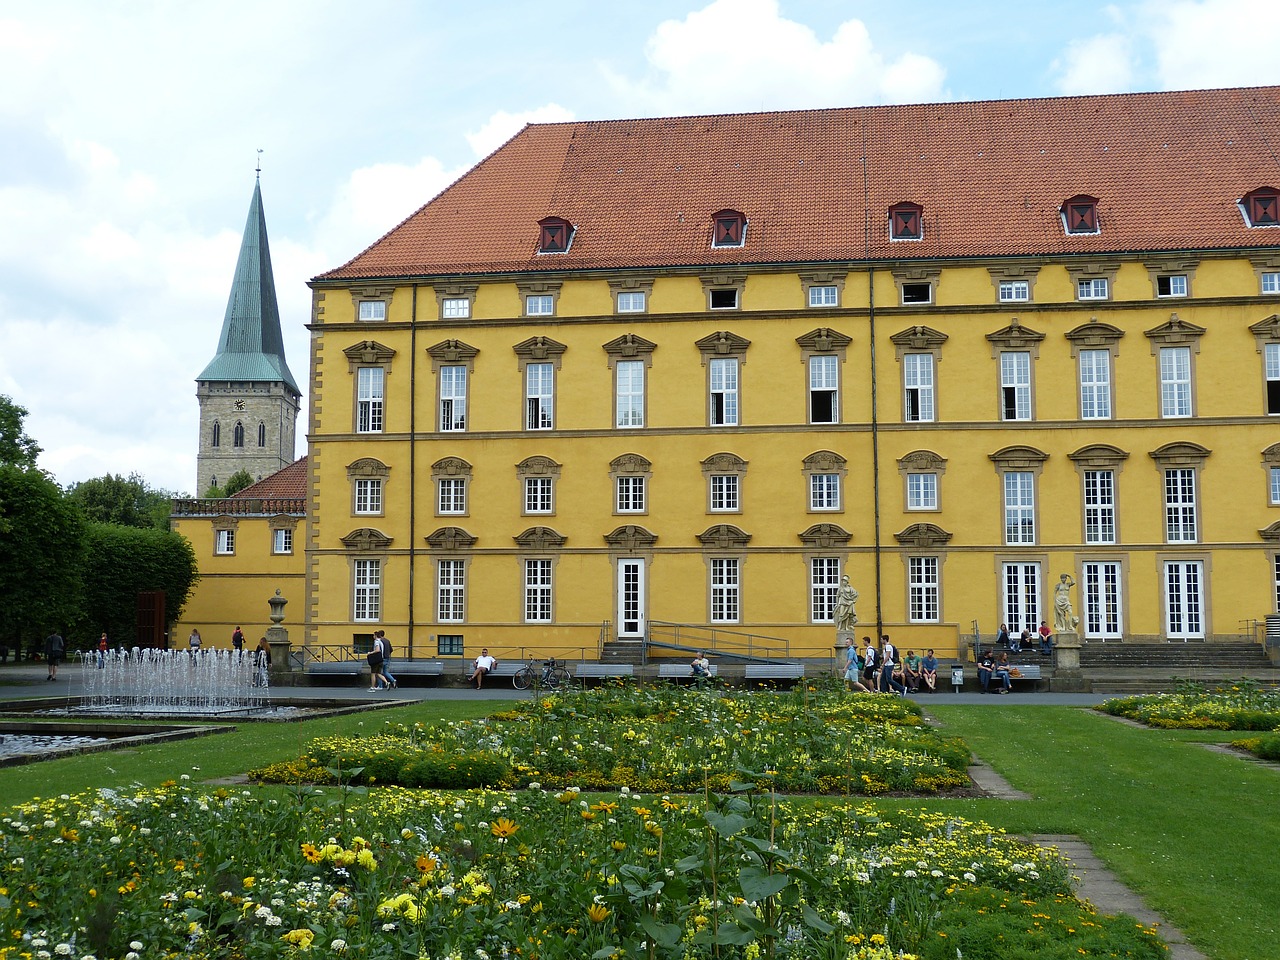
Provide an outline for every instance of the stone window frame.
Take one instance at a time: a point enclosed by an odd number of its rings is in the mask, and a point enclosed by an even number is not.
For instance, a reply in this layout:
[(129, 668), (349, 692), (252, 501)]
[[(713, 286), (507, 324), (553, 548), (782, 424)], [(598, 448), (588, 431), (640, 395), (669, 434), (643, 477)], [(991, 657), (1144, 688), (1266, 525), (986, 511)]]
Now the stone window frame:
[[(383, 516), (386, 512), (386, 492), (390, 468), (381, 461), (371, 457), (358, 458), (347, 466), (346, 471), (351, 493), (350, 511), (352, 516)], [(366, 512), (357, 509), (358, 504), (357, 487), (360, 480), (370, 481), (377, 480), (379, 485), (379, 510)]]
[[(702, 460), (700, 465), (705, 481), (706, 500), (705, 512), (709, 514), (722, 515), (742, 514), (745, 492), (745, 479), (749, 462), (736, 454), (729, 452), (718, 452)], [(712, 480), (713, 476), (735, 476), (737, 480), (737, 508), (731, 510), (715, 509), (713, 505)]]
[[(939, 624), (944, 622), (943, 605), (942, 572), (946, 557), (945, 553), (905, 552), (901, 555), (904, 577), (904, 610), (907, 622), (911, 624)], [(934, 618), (922, 617), (918, 618), (913, 615), (913, 592), (912, 561), (933, 561), (936, 582), (933, 586), (933, 599), (938, 615)]]
[[(640, 454), (626, 453), (614, 458), (609, 465), (609, 473), (612, 492), (612, 513), (616, 516), (641, 516), (648, 515), (651, 509), (652, 479), (652, 463)], [(643, 510), (619, 510), (619, 486), (623, 478), (639, 478), (643, 492)]]
[[(1212, 451), (1200, 444), (1188, 441), (1172, 441), (1148, 452), (1160, 473), (1160, 503), (1163, 516), (1161, 524), (1163, 543), (1174, 548), (1186, 545), (1198, 545), (1207, 543), (1203, 526), (1204, 489), (1202, 476), (1205, 464)], [(1170, 541), (1168, 537), (1170, 526), (1168, 516), (1168, 506), (1166, 486), (1168, 471), (1177, 469), (1193, 471), (1194, 487), (1193, 521), (1195, 525), (1195, 539)]]
[[(651, 276), (637, 276), (608, 280), (608, 284), (615, 314), (623, 316), (638, 316), (650, 313), (653, 289), (655, 284), (655, 279)], [(629, 294), (640, 293), (644, 295), (644, 309), (640, 311), (620, 311), (619, 306), (619, 294)]]
[(1273, 314), (1249, 326), (1249, 330), (1255, 338), (1256, 351), (1262, 359), (1261, 369), (1262, 379), (1262, 408), (1266, 416), (1280, 415), (1280, 374), (1274, 379), (1268, 377), (1266, 351), (1270, 347), (1280, 350), (1280, 315)]
[[(835, 560), (837, 572), (834, 588), (838, 589), (841, 576), (845, 575), (851, 551), (849, 544), (853, 536), (838, 524), (824, 522), (815, 524), (798, 534), (803, 546), (799, 555), (804, 568), (808, 609), (807, 622), (811, 624), (826, 625), (834, 623), (834, 616), (823, 619), (815, 617), (815, 586), (813, 578), (814, 563), (818, 560)], [(833, 606), (835, 593), (834, 589), (831, 596)]]
[[(432, 622), (453, 625), (468, 622), (472, 562), (474, 558), (474, 546), (478, 539), (459, 526), (440, 527), (425, 537), (430, 558), (432, 562), (433, 610)], [(462, 561), (462, 618), (446, 620), (440, 617), (441, 586), (440, 565), (442, 561)]]
[[(633, 333), (628, 332), (602, 345), (612, 377), (612, 397), (613, 429), (629, 430), (642, 429), (648, 426), (649, 372), (653, 362), (653, 353), (657, 348), (657, 344)], [(643, 364), (644, 381), (642, 387), (641, 423), (637, 425), (619, 425), (619, 401), (618, 364), (622, 361), (639, 362)]]
[[(391, 285), (357, 285), (349, 288), (353, 306), (353, 321), (357, 323), (374, 323), (385, 322), (390, 319), (392, 301), (395, 291), (395, 287)], [(363, 303), (383, 303), (383, 316), (365, 319), (360, 316)]]
[[(471, 499), (469, 488), (473, 477), (473, 466), (467, 461), (457, 456), (448, 456), (434, 462), (431, 467), (431, 477), (434, 490), (432, 515), (439, 517), (462, 517), (469, 516)], [(441, 511), (440, 481), (444, 479), (461, 479), (464, 499), (462, 512)]]
[[(1075, 466), (1080, 482), (1080, 504), (1081, 543), (1087, 548), (1102, 548), (1117, 546), (1121, 543), (1121, 503), (1119, 479), (1130, 453), (1107, 443), (1092, 443), (1079, 448), (1067, 455)], [(1086, 473), (1107, 470), (1113, 473), (1112, 496), (1112, 513), (1114, 537), (1110, 543), (1093, 542), (1088, 539), (1087, 530), (1088, 526), (1087, 517)]]
[[(704, 291), (704, 302), (708, 311), (713, 312), (724, 312), (739, 311), (743, 309), (743, 298), (747, 278), (745, 274), (719, 272), (704, 274), (699, 278)], [(735, 292), (734, 304), (730, 306), (712, 306), (713, 293), (731, 290)]]
[[(1040, 345), (1046, 338), (1045, 334), (1022, 326), (1018, 318), (1013, 317), (1008, 325), (1001, 329), (985, 335), (991, 346), (992, 359), (996, 361), (997, 393), (997, 403), (996, 420), (1008, 423), (1033, 423), (1037, 418), (1036, 402), (1037, 398), (1035, 367), (1039, 357)], [(1006, 417), (1004, 392), (1006, 388), (1003, 381), (1003, 356), (1007, 353), (1029, 353), (1028, 388), (1028, 399), (1029, 417), (1024, 419)]]
[[(705, 600), (708, 624), (739, 624), (747, 622), (745, 611), (746, 592), (745, 587), (748, 546), (752, 536), (733, 524), (714, 524), (697, 536), (702, 548), (702, 559), (707, 572)], [(733, 619), (717, 619), (713, 617), (715, 590), (714, 577), (715, 561), (731, 560), (736, 562), (736, 596), (737, 616)]]
[[(541, 320), (559, 316), (559, 301), (563, 283), (553, 281), (537, 280), (533, 281), (516, 282), (516, 286), (520, 300), (520, 318), (524, 319)], [(532, 315), (528, 313), (528, 299), (533, 296), (550, 296), (552, 300), (552, 311), (548, 314), (539, 313)]]
[[(476, 301), (478, 290), (478, 284), (458, 283), (438, 283), (432, 285), (437, 304), (437, 316), (439, 320), (451, 322), (462, 320), (469, 320), (474, 318)], [(455, 301), (462, 300), (467, 302), (467, 311), (465, 317), (449, 317), (445, 315), (445, 300)]]
[[(239, 522), (236, 517), (228, 515), (221, 515), (214, 518), (211, 523), (211, 529), (213, 533), (213, 557), (226, 557), (235, 556), (237, 551), (237, 534)], [(225, 539), (229, 549), (220, 549), (221, 542)], [(229, 534), (225, 538), (220, 535)]]
[[(1084, 303), (1109, 302), (1115, 300), (1115, 280), (1120, 268), (1119, 262), (1103, 261), (1073, 261), (1066, 264), (1073, 294), (1073, 300)], [(1081, 281), (1094, 281), (1097, 280), (1106, 280), (1106, 297), (1093, 297), (1081, 298), (1079, 289)]]
[[(563, 466), (547, 456), (533, 455), (525, 458), (516, 465), (516, 473), (519, 487), (520, 511), (521, 516), (538, 516), (543, 517), (555, 515), (558, 499), (556, 491)], [(528, 511), (527, 482), (531, 479), (550, 479), (551, 507), (550, 511)]]
[(1280, 507), (1280, 496), (1273, 496), (1274, 493), (1280, 493), (1276, 488), (1276, 482), (1273, 476), (1273, 472), (1280, 472), (1280, 443), (1275, 443), (1264, 449), (1261, 455), (1261, 465), (1266, 479), (1267, 503), (1268, 507)]
[[(386, 608), (386, 574), (389, 563), (388, 552), (393, 539), (376, 528), (360, 527), (339, 538), (345, 549), (349, 572), (349, 598), (351, 619), (352, 623), (371, 623), (380, 621)], [(372, 561), (378, 571), (377, 594), (378, 608), (374, 616), (356, 617), (356, 610), (358, 561)]]
[[(536, 624), (555, 623), (557, 614), (557, 593), (556, 589), (558, 566), (563, 548), (567, 538), (550, 527), (533, 526), (514, 537), (517, 547), (516, 557), (519, 580), (520, 624)], [(529, 619), (528, 614), (529, 586), (527, 565), (529, 561), (549, 562), (550, 582), (547, 586), (549, 601), (549, 616), (544, 619)]]
[[(843, 271), (806, 271), (798, 274), (802, 287), (802, 301), (806, 309), (840, 309), (844, 302), (844, 290), (847, 278), (847, 273)], [(830, 287), (835, 286), (837, 301), (835, 305), (814, 305), (810, 303), (810, 289), (814, 287)]]
[[(1041, 267), (1037, 265), (1028, 265), (1017, 263), (994, 265), (987, 268), (992, 284), (996, 303), (1026, 303), (1035, 302), (1034, 289)], [(1004, 301), (1000, 299), (1000, 285), (1006, 282), (1026, 282), (1028, 287), (1028, 296), (1026, 300)]]
[(558, 429), (558, 379), (564, 353), (568, 349), (566, 345), (547, 337), (539, 335), (527, 339), (513, 346), (516, 355), (520, 379), (520, 432), (543, 432), (544, 428), (528, 428), (528, 385), (526, 372), (530, 363), (552, 363), (552, 383), (551, 427), (544, 429), (549, 432)]
[[(373, 340), (364, 340), (349, 346), (343, 350), (348, 362), (348, 367), (351, 378), (352, 402), (352, 432), (363, 435), (387, 434), (392, 363), (397, 351), (392, 348)], [(383, 372), (381, 406), (382, 424), (379, 430), (359, 431), (360, 416), (359, 412), (360, 404), (359, 369), (381, 368)]]
[(907, 620), (912, 623), (946, 623), (944, 579), (944, 567), (949, 555), (947, 545), (953, 535), (936, 524), (922, 521), (911, 524), (894, 535), (900, 547), (899, 557), (903, 567), (903, 610), (909, 619), (911, 607), (911, 559), (932, 558), (937, 562), (937, 597), (938, 615), (937, 620)]
[[(270, 542), (272, 555), (282, 556), (293, 555), (296, 551), (296, 530), (299, 521), (298, 517), (286, 514), (277, 514), (269, 519)], [(276, 532), (286, 530), (291, 533), (289, 551), (276, 551)]]
[[(1152, 297), (1159, 300), (1188, 299), (1192, 297), (1193, 282), (1199, 263), (1198, 259), (1171, 260), (1167, 259), (1153, 259), (1145, 262), (1152, 288)], [(1159, 280), (1163, 277), (1173, 277), (1184, 276), (1187, 290), (1181, 294), (1159, 294)]]
[[(1195, 418), (1199, 413), (1196, 367), (1196, 357), (1200, 351), (1200, 341), (1207, 329), (1182, 320), (1176, 312), (1171, 314), (1168, 321), (1143, 333), (1149, 339), (1151, 354), (1156, 360), (1156, 397), (1158, 418), (1184, 420)], [(1188, 348), (1189, 403), (1190, 409), (1187, 416), (1165, 415), (1162, 389), (1163, 381), (1161, 373), (1161, 349)]]
[[(942, 272), (942, 266), (926, 265), (898, 265), (890, 268), (897, 292), (897, 305), (908, 309), (932, 306), (936, 305)], [(909, 285), (928, 285), (928, 300), (924, 301), (915, 300), (908, 302), (905, 298), (905, 288)]]
[[(1166, 570), (1169, 563), (1200, 563), (1200, 617), (1202, 628), (1198, 638), (1208, 640), (1212, 635), (1212, 593), (1211, 588), (1213, 551), (1203, 549), (1189, 551), (1166, 549), (1155, 553), (1158, 587), (1161, 637), (1168, 642), (1171, 636), (1168, 629), (1169, 605)], [(1190, 639), (1193, 635), (1178, 635), (1178, 639)]]
[[(705, 411), (707, 427), (715, 429), (731, 429), (742, 426), (744, 421), (745, 370), (748, 348), (752, 345), (750, 341), (730, 331), (717, 331), (694, 342), (700, 353), (702, 366), (705, 370)], [(711, 363), (712, 359), (735, 359), (737, 363), (737, 418), (734, 424), (717, 424), (712, 421), (712, 402)]]
[[(916, 325), (889, 336), (895, 347), (895, 358), (903, 372), (900, 394), (902, 423), (937, 423), (941, 420), (939, 380), (939, 370), (942, 358), (942, 348), (949, 338), (946, 334), (925, 325)], [(930, 419), (910, 420), (907, 416), (909, 410), (906, 378), (902, 360), (906, 354), (927, 354), (932, 356), (932, 384), (931, 389), (932, 415)]]
[[(1041, 499), (1039, 486), (1045, 463), (1051, 455), (1029, 445), (1015, 443), (988, 455), (1001, 482), (1002, 528), (1000, 543), (1005, 547), (1034, 547), (1041, 545), (1043, 530), (1041, 519)], [(1012, 543), (1008, 542), (1009, 506), (1007, 499), (1006, 475), (1012, 473), (1030, 473), (1032, 477), (1032, 539), (1028, 542), (1019, 541)]]
[[(848, 348), (852, 341), (852, 337), (828, 327), (818, 327), (796, 338), (796, 342), (799, 346), (805, 379), (805, 423), (816, 426), (834, 426), (843, 422), (843, 402), (845, 395), (843, 376)], [(811, 360), (819, 356), (834, 356), (837, 362), (836, 373), (836, 385), (833, 409), (833, 419), (829, 421), (813, 421), (813, 394)]]
[[(434, 381), (434, 426), (432, 432), (449, 433), (460, 433), (467, 432), (470, 425), (471, 403), (471, 382), (474, 376), (475, 359), (480, 351), (475, 347), (456, 339), (447, 339), (427, 348), (426, 352), (431, 359), (431, 370)], [(467, 387), (464, 403), (463, 426), (460, 430), (443, 430), (443, 405), (441, 369), (446, 366), (461, 366), (466, 370)]]
[(1089, 321), (1067, 332), (1065, 336), (1070, 345), (1071, 356), (1076, 365), (1077, 414), (1082, 421), (1086, 419), (1083, 415), (1084, 398), (1082, 376), (1079, 364), (1081, 350), (1106, 350), (1109, 354), (1108, 408), (1110, 416), (1103, 418), (1087, 418), (1091, 420), (1114, 420), (1116, 416), (1116, 361), (1119, 356), (1119, 340), (1125, 336), (1125, 331), (1113, 325), (1101, 322), (1094, 316)]
[[(947, 460), (932, 450), (920, 449), (909, 452), (897, 460), (897, 467), (903, 483), (903, 512), (911, 514), (942, 513), (942, 489), (941, 478), (946, 472)], [(936, 505), (931, 508), (914, 508), (910, 507), (909, 476), (921, 474), (932, 474), (935, 478), (935, 487)]]
[[(845, 513), (847, 509), (847, 500), (846, 487), (848, 475), (848, 460), (832, 450), (822, 449), (807, 455), (802, 461), (802, 474), (805, 478), (804, 483), (805, 512), (809, 514), (831, 515)], [(837, 507), (817, 509), (813, 508), (812, 483), (813, 476), (835, 474), (837, 478), (837, 494), (839, 503)]]

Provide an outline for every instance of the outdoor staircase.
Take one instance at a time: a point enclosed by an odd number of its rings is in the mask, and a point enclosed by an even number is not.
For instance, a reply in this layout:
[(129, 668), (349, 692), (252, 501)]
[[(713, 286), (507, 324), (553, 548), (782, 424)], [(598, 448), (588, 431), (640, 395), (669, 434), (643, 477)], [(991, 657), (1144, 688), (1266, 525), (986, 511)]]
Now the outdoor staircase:
[(1211, 685), (1225, 684), (1243, 678), (1268, 686), (1280, 686), (1280, 668), (1269, 659), (1262, 646), (1256, 643), (1169, 642), (1152, 644), (1087, 642), (1080, 650), (1081, 670), (1090, 682), (1093, 692), (1124, 695), (1175, 691), (1181, 683), (1189, 681)]

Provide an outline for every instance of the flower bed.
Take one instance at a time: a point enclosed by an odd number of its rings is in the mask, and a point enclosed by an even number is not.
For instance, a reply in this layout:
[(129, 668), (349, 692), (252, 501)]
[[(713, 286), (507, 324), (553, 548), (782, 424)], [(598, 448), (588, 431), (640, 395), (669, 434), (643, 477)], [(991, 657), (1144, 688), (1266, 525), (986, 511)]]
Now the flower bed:
[(1093, 708), (1111, 715), (1124, 717), (1156, 727), (1169, 728), (1265, 731), (1280, 730), (1280, 690), (1262, 687), (1250, 681), (1240, 681), (1225, 687), (1206, 687), (1200, 684), (1184, 683), (1176, 693), (1136, 696), (1108, 700)]
[(625, 791), (590, 799), (573, 790), (453, 794), (395, 789), (207, 790), (183, 783), (135, 793), (104, 791), (22, 805), (0, 823), (0, 959), (188, 957), (198, 960), (297, 957), (570, 960), (605, 957), (674, 960), (775, 957), (833, 960), (886, 960), (900, 951), (929, 960), (993, 957), (1160, 957), (1165, 950), (1152, 932), (1128, 920), (1100, 917), (1071, 896), (1067, 867), (1056, 854), (1012, 839), (983, 824), (927, 813), (879, 817), (872, 807), (846, 801), (793, 804), (750, 790), (723, 797), (644, 796)]
[(587, 789), (627, 788), (652, 792), (691, 792), (726, 789), (740, 768), (762, 772), (759, 782), (779, 791), (829, 794), (938, 793), (968, 786), (969, 749), (961, 740), (944, 738), (923, 723), (918, 705), (888, 696), (797, 693), (778, 695), (665, 689), (606, 688), (585, 693), (542, 697), (481, 720), (458, 722), (435, 728), (389, 724), (374, 736), (325, 738), (312, 742), (301, 759), (252, 772), (265, 782), (335, 782), (339, 776), (362, 783), (454, 788), (480, 786), (519, 788), (534, 780), (553, 788), (575, 784)]

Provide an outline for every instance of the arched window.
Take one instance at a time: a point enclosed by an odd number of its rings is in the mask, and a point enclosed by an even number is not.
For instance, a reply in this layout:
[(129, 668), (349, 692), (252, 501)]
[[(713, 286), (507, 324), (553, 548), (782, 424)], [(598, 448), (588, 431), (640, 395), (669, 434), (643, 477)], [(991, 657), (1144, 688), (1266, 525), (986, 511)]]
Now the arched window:
[(216, 448), (220, 446), (220, 423), (216, 421), (212, 424), (211, 437), (211, 446)]
[(242, 448), (245, 444), (245, 432), (242, 422), (237, 421), (233, 431), (233, 446), (237, 448)]
[(266, 446), (266, 432), (265, 423), (260, 422), (258, 426), (258, 447), (262, 448)]

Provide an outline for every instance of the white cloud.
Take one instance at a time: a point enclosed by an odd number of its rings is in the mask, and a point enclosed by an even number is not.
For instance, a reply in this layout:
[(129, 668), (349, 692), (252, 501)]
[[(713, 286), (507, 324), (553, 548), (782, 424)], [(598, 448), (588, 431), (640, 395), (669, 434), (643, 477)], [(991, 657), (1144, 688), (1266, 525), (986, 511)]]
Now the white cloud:
[(891, 61), (877, 49), (864, 23), (853, 19), (842, 23), (829, 41), (821, 41), (809, 26), (781, 16), (777, 0), (717, 0), (679, 20), (665, 20), (655, 30), (645, 49), (652, 76), (634, 81), (602, 67), (615, 95), (633, 104), (637, 112), (655, 114), (801, 108), (881, 102), (907, 102), (943, 98), (945, 71), (934, 59), (908, 52)]
[(1124, 92), (1132, 89), (1135, 74), (1132, 44), (1128, 37), (1116, 32), (1070, 42), (1061, 60), (1052, 65), (1051, 72), (1059, 74), (1055, 84), (1063, 95), (1081, 95)]
[(485, 157), (504, 143), (528, 123), (547, 123), (568, 122), (574, 119), (574, 113), (554, 102), (533, 110), (520, 113), (512, 113), (501, 111), (495, 112), (479, 130), (466, 133), (465, 137), (477, 158)]
[(1269, 49), (1270, 28), (1276, 13), (1275, 0), (1184, 0), (1173, 2), (1147, 3), (1146, 16), (1154, 48), (1158, 83), (1163, 89), (1189, 89), (1274, 84), (1280, 81), (1280, 61)]

